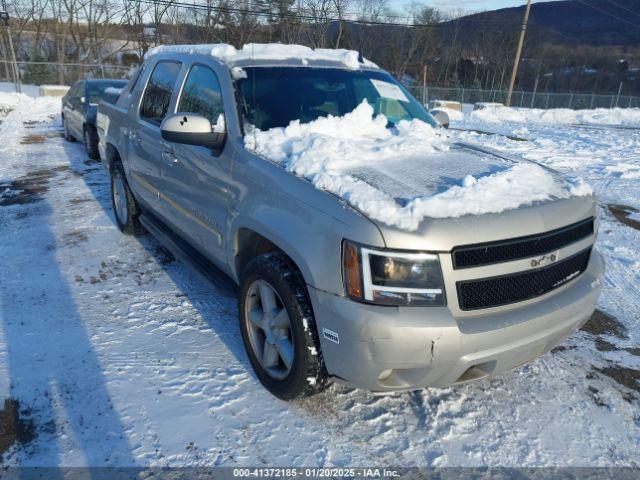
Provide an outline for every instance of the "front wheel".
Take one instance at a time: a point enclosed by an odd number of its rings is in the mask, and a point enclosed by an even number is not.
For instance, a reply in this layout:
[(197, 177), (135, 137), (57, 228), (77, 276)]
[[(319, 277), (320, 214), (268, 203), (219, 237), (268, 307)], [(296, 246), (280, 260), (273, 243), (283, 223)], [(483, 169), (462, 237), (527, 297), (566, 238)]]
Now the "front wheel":
[(244, 270), (241, 281), (239, 301), (240, 326), (246, 351), (258, 379), (270, 392), (281, 399), (288, 400), (310, 396), (323, 390), (329, 385), (328, 376), (324, 366), (316, 330), (314, 317), (305, 283), (300, 273), (285, 255), (278, 251), (254, 258)]

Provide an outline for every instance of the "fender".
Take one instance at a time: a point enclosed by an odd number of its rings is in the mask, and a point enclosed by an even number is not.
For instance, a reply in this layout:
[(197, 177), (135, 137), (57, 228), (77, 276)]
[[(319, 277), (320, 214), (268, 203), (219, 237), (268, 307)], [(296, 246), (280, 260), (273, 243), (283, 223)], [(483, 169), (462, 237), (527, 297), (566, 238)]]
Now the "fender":
[[(313, 287), (326, 289), (333, 282), (332, 293), (339, 293), (342, 283), (340, 269), (339, 258), (331, 259), (319, 254), (326, 267), (322, 269), (333, 281), (318, 285), (317, 278), (322, 275), (316, 270), (317, 266), (311, 267), (307, 260), (314, 262), (314, 258), (309, 252), (323, 252), (327, 250), (326, 246), (328, 242), (340, 242), (339, 238), (330, 239), (329, 236), (317, 236), (314, 240), (313, 235), (309, 235), (309, 225), (303, 222), (297, 217), (289, 212), (278, 211), (266, 205), (256, 210), (256, 217), (252, 217), (240, 215), (233, 220), (229, 230), (229, 239), (233, 241), (227, 241), (227, 261), (231, 268), (235, 280), (239, 283), (240, 275), (235, 266), (235, 258), (238, 250), (237, 239), (240, 230), (244, 228), (251, 230), (261, 235), (274, 244), (291, 258), (300, 270), (307, 284)], [(288, 239), (296, 239), (296, 243), (291, 243)], [(260, 217), (260, 221), (255, 219)], [(331, 250), (336, 251), (335, 247)]]

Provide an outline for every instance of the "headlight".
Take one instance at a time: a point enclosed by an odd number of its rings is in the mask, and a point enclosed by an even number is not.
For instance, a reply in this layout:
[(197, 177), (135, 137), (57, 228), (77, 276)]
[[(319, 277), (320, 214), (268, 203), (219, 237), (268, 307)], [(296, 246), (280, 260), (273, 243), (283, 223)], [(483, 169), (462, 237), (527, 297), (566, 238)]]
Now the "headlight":
[(444, 306), (446, 302), (443, 280), (438, 255), (431, 253), (410, 253), (379, 250), (359, 245), (345, 240), (343, 244), (343, 275), (347, 294), (350, 298), (359, 301), (385, 305), (405, 306)]

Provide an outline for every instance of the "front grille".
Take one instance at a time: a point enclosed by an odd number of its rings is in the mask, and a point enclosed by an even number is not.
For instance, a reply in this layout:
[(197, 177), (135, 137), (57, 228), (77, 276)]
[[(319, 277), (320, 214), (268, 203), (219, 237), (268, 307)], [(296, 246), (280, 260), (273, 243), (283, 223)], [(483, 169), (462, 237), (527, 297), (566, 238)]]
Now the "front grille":
[(594, 231), (594, 218), (590, 219), (545, 233), (501, 241), (458, 247), (453, 248), (452, 256), (454, 269), (461, 269), (516, 260), (544, 254), (557, 250), (591, 235)]
[(459, 303), (460, 309), (466, 311), (499, 306), (522, 301), (542, 295), (555, 289), (568, 282), (586, 270), (590, 257), (591, 247), (571, 257), (552, 265), (533, 270), (496, 277), (456, 282)]

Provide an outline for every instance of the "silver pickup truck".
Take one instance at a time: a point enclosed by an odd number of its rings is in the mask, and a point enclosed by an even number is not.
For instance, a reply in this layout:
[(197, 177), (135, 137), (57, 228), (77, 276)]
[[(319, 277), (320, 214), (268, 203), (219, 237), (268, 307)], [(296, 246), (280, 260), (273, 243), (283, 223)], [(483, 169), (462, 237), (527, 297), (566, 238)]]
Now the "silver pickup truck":
[[(227, 45), (162, 47), (148, 55), (139, 72), (116, 97), (99, 105), (98, 126), (100, 155), (110, 174), (115, 222), (124, 233), (134, 234), (148, 230), (177, 255), (219, 286), (226, 277), (238, 288), (240, 327), (248, 357), (260, 382), (277, 397), (291, 399), (318, 393), (333, 381), (379, 392), (446, 386), (487, 377), (514, 368), (548, 351), (585, 323), (594, 310), (604, 274), (603, 258), (594, 248), (597, 225), (596, 202), (592, 194), (551, 198), (492, 213), (422, 218), (416, 228), (405, 228), (381, 220), (334, 192), (247, 146), (248, 139), (272, 129), (303, 125), (328, 116), (345, 116), (365, 100), (388, 118), (387, 129), (415, 119), (441, 130), (433, 116), (387, 73), (353, 52), (299, 49), (283, 56), (281, 47), (252, 46), (237, 50)], [(502, 164), (519, 161), (477, 146), (457, 143), (436, 164), (425, 158), (420, 168), (389, 178), (383, 169), (362, 181), (401, 205), (417, 195), (427, 198), (470, 173), (490, 175)]]

